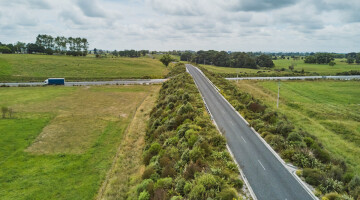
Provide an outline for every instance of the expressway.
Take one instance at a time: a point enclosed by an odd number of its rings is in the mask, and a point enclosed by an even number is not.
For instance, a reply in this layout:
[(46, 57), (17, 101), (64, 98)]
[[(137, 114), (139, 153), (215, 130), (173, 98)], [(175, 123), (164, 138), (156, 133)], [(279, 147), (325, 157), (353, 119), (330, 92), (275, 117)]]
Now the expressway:
[(316, 197), (288, 170), (283, 162), (264, 142), (249, 126), (247, 123), (219, 93), (211, 83), (200, 70), (189, 64), (186, 64), (187, 70), (193, 78), (204, 100), (207, 107), (219, 129), (223, 131), (226, 138), (228, 146), (232, 153), (236, 162), (239, 164), (243, 174), (244, 174), (251, 189), (258, 200), (309, 200), (316, 199)]
[[(107, 81), (97, 81), (77, 82), (65, 82), (65, 86), (81, 86), (100, 85), (127, 85), (146, 84), (164, 83), (167, 79), (140, 79), (138, 80), (127, 80)], [(0, 83), (0, 86), (2, 86), (17, 87), (22, 86), (42, 86), (46, 84), (43, 82), (27, 82), (25, 83)]]

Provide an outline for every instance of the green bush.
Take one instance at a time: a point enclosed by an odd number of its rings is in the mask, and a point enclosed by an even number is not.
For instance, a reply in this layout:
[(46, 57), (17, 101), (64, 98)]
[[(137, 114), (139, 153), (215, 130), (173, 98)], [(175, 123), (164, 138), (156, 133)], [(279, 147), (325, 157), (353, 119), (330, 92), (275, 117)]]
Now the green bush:
[(317, 169), (304, 168), (303, 171), (303, 177), (304, 177), (306, 182), (312, 185), (316, 186), (320, 185), (320, 183), (324, 181), (325, 174), (321, 171)]
[(204, 186), (206, 190), (214, 189), (218, 190), (220, 186), (219, 187), (219, 182), (217, 181), (213, 175), (209, 174), (203, 174), (200, 176), (196, 177), (195, 181), (200, 184)]
[(204, 186), (200, 184), (196, 184), (191, 190), (189, 194), (189, 196), (190, 200), (194, 200), (205, 199), (206, 190)]
[(156, 183), (155, 184), (155, 189), (161, 188), (166, 189), (170, 189), (172, 186), (173, 179), (169, 177), (165, 178), (158, 179)]
[(295, 142), (301, 142), (303, 140), (302, 137), (299, 133), (295, 132), (291, 132), (288, 136), (287, 139), (288, 141)]
[(216, 197), (218, 198), (216, 199), (225, 200), (231, 200), (236, 199), (238, 198), (236, 190), (232, 188), (227, 188), (223, 190), (219, 193), (218, 193)]
[(138, 198), (138, 200), (150, 200), (150, 194), (146, 191), (142, 191), (144, 192), (141, 192)]
[(149, 179), (145, 179), (137, 186), (136, 190), (138, 194), (139, 194), (144, 191), (146, 191), (150, 193), (152, 193), (153, 192), (154, 184), (153, 180)]

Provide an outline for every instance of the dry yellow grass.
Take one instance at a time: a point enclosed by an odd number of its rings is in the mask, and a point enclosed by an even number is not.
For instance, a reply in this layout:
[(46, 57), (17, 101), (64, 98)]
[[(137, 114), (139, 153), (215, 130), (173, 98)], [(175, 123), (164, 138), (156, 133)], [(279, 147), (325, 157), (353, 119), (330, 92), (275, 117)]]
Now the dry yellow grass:
[(135, 187), (141, 180), (141, 175), (145, 167), (142, 163), (142, 150), (145, 144), (145, 136), (147, 121), (149, 118), (149, 114), (158, 96), (153, 94), (158, 94), (160, 87), (156, 87), (152, 94), (146, 97), (143, 102), (137, 110), (125, 134), (121, 144), (118, 150), (117, 155), (110, 170), (109, 171), (107, 177), (99, 191), (97, 199), (136, 199), (136, 195), (134, 191)]
[[(63, 153), (80, 154), (85, 152), (104, 131), (109, 122), (119, 122), (131, 120), (128, 114), (133, 112), (139, 102), (146, 97), (150, 93), (147, 89), (154, 86), (115, 86), (98, 87), (83, 87), (79, 88), (74, 92), (66, 96), (62, 96), (50, 101), (29, 105), (23, 105), (17, 109), (27, 112), (55, 112), (52, 121), (45, 127), (32, 145), (25, 150), (29, 152), (37, 154), (50, 154)], [(134, 92), (131, 90), (139, 90)], [(143, 87), (143, 89), (138, 88)]]

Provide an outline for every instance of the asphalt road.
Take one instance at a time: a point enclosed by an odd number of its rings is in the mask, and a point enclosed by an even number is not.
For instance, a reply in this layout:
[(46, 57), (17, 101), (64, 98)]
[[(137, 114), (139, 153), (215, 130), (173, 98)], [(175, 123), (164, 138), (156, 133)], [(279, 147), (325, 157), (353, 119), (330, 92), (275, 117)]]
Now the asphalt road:
[(345, 80), (360, 79), (360, 75), (352, 75), (350, 76), (298, 76), (280, 77), (248, 77), (230, 78), (225, 78), (228, 80), (296, 80), (315, 79), (330, 79)]
[(255, 194), (257, 199), (262, 200), (309, 200), (314, 199), (304, 187), (290, 172), (266, 146), (259, 137), (251, 129), (247, 124), (221, 96), (201, 72), (191, 65), (187, 64), (186, 67), (194, 79), (203, 97), (206, 104), (216, 123), (220, 129), (224, 130), (228, 145), (235, 159), (240, 166), (250, 185)]
[[(161, 83), (166, 81), (168, 79), (144, 79), (142, 80), (129, 80), (109, 81), (100, 81), (76, 82), (65, 82), (65, 86), (79, 86), (98, 85), (127, 85), (144, 84), (148, 84)], [(12, 87), (25, 86), (39, 86), (46, 85), (42, 82), (29, 82), (25, 83), (0, 83), (0, 87), (1, 86), (3, 85)]]

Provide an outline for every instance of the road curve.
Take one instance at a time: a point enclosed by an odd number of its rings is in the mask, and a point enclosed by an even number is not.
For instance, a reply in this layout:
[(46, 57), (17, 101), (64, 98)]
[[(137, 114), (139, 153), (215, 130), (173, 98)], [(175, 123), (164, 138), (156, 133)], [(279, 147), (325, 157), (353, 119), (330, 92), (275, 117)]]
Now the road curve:
[(186, 64), (187, 70), (193, 78), (214, 120), (219, 128), (224, 130), (228, 145), (236, 161), (240, 166), (249, 184), (258, 200), (310, 200), (317, 198), (301, 184), (269, 149), (257, 135), (251, 129), (247, 124), (215, 89), (207, 78), (203, 75), (201, 71), (189, 64)]
[(228, 80), (298, 80), (315, 79), (327, 79), (344, 80), (348, 80), (359, 79), (360, 81), (360, 75), (350, 75), (348, 76), (298, 76), (280, 77), (248, 77), (230, 78), (225, 78)]
[[(128, 80), (108, 81), (97, 81), (77, 82), (65, 82), (65, 86), (81, 86), (100, 85), (127, 85), (146, 84), (164, 83), (167, 79), (143, 79), (141, 80)], [(41, 86), (46, 84), (43, 82), (28, 82), (26, 83), (0, 83), (0, 86), (2, 86), (17, 87), (22, 86)]]

